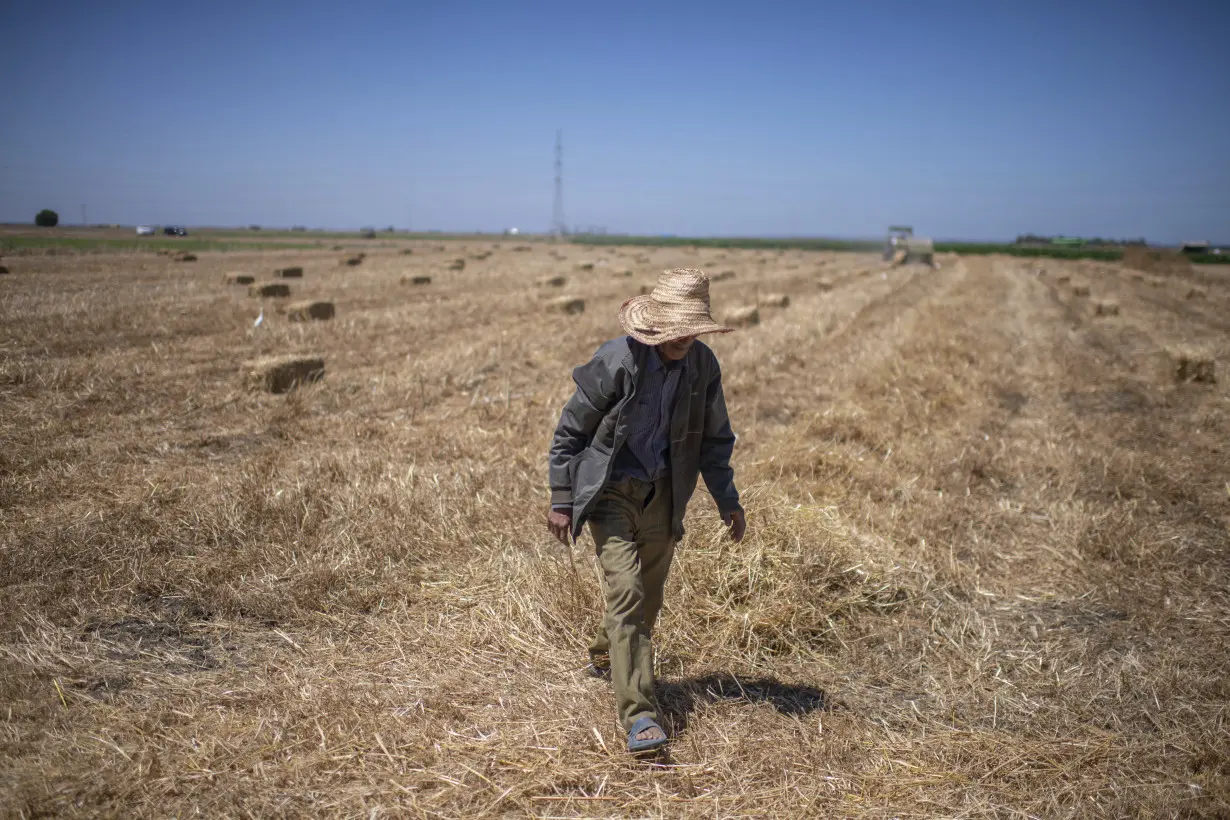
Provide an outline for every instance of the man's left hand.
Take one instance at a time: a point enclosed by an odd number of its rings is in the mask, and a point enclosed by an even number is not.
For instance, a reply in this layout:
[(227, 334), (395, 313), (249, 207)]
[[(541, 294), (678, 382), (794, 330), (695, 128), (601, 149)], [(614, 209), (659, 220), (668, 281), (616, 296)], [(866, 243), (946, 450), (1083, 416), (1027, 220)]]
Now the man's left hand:
[(744, 535), (746, 527), (746, 522), (744, 510), (738, 509), (733, 511), (722, 513), (722, 521), (728, 527), (732, 540), (736, 542), (740, 542)]

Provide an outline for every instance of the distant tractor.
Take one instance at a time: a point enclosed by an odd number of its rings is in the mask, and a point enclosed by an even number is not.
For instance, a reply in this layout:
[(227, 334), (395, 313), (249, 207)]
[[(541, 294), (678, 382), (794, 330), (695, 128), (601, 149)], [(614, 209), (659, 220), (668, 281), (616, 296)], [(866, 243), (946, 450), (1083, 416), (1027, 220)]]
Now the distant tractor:
[(934, 266), (934, 253), (933, 242), (930, 238), (915, 237), (911, 226), (894, 225), (889, 227), (884, 252), (884, 261), (891, 261), (895, 264), (909, 264), (916, 263)]

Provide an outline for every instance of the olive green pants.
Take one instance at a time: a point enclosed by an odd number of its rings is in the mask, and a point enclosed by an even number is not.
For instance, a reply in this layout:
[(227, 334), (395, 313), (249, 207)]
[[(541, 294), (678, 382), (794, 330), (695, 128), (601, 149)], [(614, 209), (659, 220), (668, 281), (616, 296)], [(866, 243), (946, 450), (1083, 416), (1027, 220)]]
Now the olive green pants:
[(626, 730), (643, 715), (660, 721), (654, 693), (654, 658), (651, 642), (652, 630), (663, 604), (663, 591), (676, 546), (671, 531), (672, 502), (669, 476), (653, 483), (628, 478), (607, 485), (587, 518), (604, 578), (605, 616), (590, 649), (591, 654), (609, 653), (612, 684), (615, 692), (619, 718)]

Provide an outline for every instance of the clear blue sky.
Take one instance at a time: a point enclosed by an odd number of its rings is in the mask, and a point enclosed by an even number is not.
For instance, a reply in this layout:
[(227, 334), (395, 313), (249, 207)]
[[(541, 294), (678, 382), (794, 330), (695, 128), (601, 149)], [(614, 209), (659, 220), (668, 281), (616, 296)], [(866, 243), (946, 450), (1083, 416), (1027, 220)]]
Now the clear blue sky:
[(91, 222), (355, 228), (364, 225), (462, 230), (545, 229), (551, 224), (554, 131), (563, 128), (567, 222), (638, 234), (875, 236), (899, 220), (940, 238), (1006, 239), (1025, 232), (1230, 241), (1230, 2), (892, 2), (350, 3), (162, 2), (7, 2), (1, 6), (0, 221), (28, 222), (42, 206), (57, 209), (66, 223), (79, 222), (84, 202)]

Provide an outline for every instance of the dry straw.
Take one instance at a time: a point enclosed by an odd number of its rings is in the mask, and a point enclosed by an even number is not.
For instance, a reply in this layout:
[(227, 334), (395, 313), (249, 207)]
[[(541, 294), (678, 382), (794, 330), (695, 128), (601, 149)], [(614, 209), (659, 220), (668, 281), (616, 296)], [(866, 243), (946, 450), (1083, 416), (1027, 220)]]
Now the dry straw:
[(1120, 312), (1119, 304), (1115, 302), (1098, 302), (1095, 307), (1095, 314), (1101, 316), (1118, 316)]
[(1206, 384), (1216, 384), (1216, 366), (1215, 359), (1206, 352), (1189, 349), (1179, 349), (1173, 356), (1175, 363), (1175, 376), (1177, 382), (1190, 382)]
[(249, 295), (264, 298), (278, 298), (289, 297), (291, 293), (290, 286), (284, 283), (276, 282), (252, 284), (249, 288)]
[(760, 295), (757, 300), (759, 306), (763, 307), (784, 308), (790, 306), (790, 298), (787, 294), (779, 293), (769, 293)]
[(287, 305), (286, 312), (289, 320), (293, 321), (328, 320), (333, 319), (335, 315), (335, 307), (332, 301), (305, 301)]
[[(1120, 320), (1074, 323), (1073, 307), (1028, 275), (1028, 259), (957, 258), (938, 271), (908, 267), (857, 277), (871, 255), (817, 253), (838, 288), (825, 294), (812, 287), (815, 267), (756, 266), (753, 251), (728, 251), (741, 276), (713, 304), (721, 314), (763, 292), (790, 293), (794, 305), (753, 330), (705, 339), (717, 355), (735, 434), (733, 464), (750, 523), (743, 543), (728, 540), (702, 482), (696, 489), (654, 636), (663, 719), (673, 739), (667, 757), (634, 762), (623, 751), (609, 684), (580, 674), (603, 598), (588, 534), (567, 558), (546, 533), (546, 449), (577, 367), (618, 330), (611, 308), (640, 282), (586, 281), (593, 308), (575, 317), (548, 313), (526, 286), (552, 264), (545, 245), (430, 298), (410, 299), (394, 275), (348, 277), (346, 328), (264, 321), (211, 288), (150, 286), (149, 254), (27, 257), (3, 284), (0, 451), (0, 814), (22, 817), (732, 817), (1225, 817), (1230, 810), (1226, 549), (1230, 417), (1221, 383), (1176, 383), (1177, 364), (1139, 366), (1185, 344), (1196, 346), (1191, 375), (1230, 348), (1222, 286), (1208, 282), (1209, 305), (1116, 280), (1093, 279), (1124, 302)], [(245, 388), (236, 364), (310, 340), (330, 370), (320, 387), (271, 396), (262, 376)], [(325, 250), (286, 255), (286, 265), (331, 266), (341, 254)], [(459, 252), (421, 244), (415, 252), (438, 271)], [(687, 258), (671, 249), (636, 248), (662, 268)], [(1054, 273), (1092, 277), (1057, 259)]]
[(572, 315), (580, 314), (584, 312), (586, 304), (583, 298), (572, 296), (561, 296), (550, 299), (546, 304), (549, 309), (554, 311)]
[(725, 315), (724, 320), (726, 324), (732, 327), (747, 327), (759, 324), (761, 319), (758, 306), (745, 306), (735, 308), (731, 310)]
[(249, 386), (276, 394), (285, 393), (304, 385), (314, 383), (322, 379), (325, 374), (325, 366), (323, 358), (310, 356), (278, 356), (264, 358), (248, 362), (244, 366), (245, 381)]
[(285, 267), (275, 271), (275, 276), (282, 278), (302, 278), (304, 274), (304, 270), (303, 267), (297, 266)]

